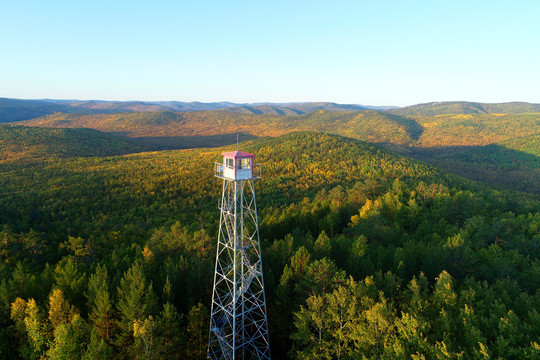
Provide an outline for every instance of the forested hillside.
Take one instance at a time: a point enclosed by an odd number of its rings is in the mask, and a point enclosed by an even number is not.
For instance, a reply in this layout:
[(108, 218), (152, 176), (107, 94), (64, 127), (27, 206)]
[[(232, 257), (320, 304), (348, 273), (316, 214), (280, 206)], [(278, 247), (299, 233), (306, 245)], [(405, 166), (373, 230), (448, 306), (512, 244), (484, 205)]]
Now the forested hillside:
[(516, 138), (498, 143), (479, 147), (475, 147), (459, 152), (455, 148), (448, 151), (438, 151), (427, 156), (424, 152), (416, 154), (419, 158), (423, 158), (437, 166), (469, 178), (533, 194), (540, 195), (540, 134)]
[[(540, 355), (540, 307), (538, 246), (540, 239), (540, 205), (532, 200), (491, 190), (364, 142), (333, 135), (307, 132), (253, 140), (240, 146), (263, 164), (263, 179), (256, 184), (273, 357), (299, 359), (344, 358), (391, 359), (449, 359), (466, 358), (537, 359)], [(0, 357), (11, 359), (119, 358), (205, 359), (220, 184), (211, 171), (223, 148), (152, 152), (126, 156), (58, 159), (37, 163), (0, 163)]]
[(106, 132), (120, 134), (134, 138), (143, 138), (148, 141), (153, 136), (159, 144), (159, 137), (180, 137), (180, 141), (184, 141), (186, 136), (211, 136), (241, 133), (253, 136), (279, 136), (290, 132), (306, 130), (328, 132), (374, 142), (387, 142), (399, 144), (407, 144), (418, 138), (423, 128), (413, 120), (371, 110), (353, 112), (332, 112), (320, 111), (302, 115), (290, 116), (246, 114), (224, 111), (166, 112), (127, 113), (104, 115), (89, 115), (56, 113), (21, 123), (30, 126), (55, 127), (86, 127)]
[(127, 154), (147, 150), (144, 146), (101, 132), (89, 129), (66, 129), (44, 128), (0, 125), (0, 163), (7, 161), (25, 161), (51, 158), (106, 156)]
[(238, 113), (227, 111), (171, 112), (148, 112), (90, 115), (57, 113), (18, 123), (29, 126), (76, 128), (85, 127), (136, 138), (143, 137), (203, 136), (242, 133), (254, 136), (277, 136), (294, 131), (302, 131), (306, 130), (327, 132), (373, 142), (394, 144), (425, 148), (448, 146), (462, 146), (485, 145), (524, 136), (540, 133), (540, 113), (508, 114), (448, 114), (433, 116), (424, 116), (404, 117), (371, 110), (352, 112), (332, 112), (320, 111), (307, 114), (290, 116)]
[(415, 147), (429, 148), (447, 146), (462, 146), (485, 145), (516, 138), (540, 133), (540, 113), (527, 113), (523, 114), (483, 114), (479, 115), (463, 114), (456, 114), (440, 115), (433, 117), (424, 116), (414, 117), (414, 120), (423, 127), (423, 133)]

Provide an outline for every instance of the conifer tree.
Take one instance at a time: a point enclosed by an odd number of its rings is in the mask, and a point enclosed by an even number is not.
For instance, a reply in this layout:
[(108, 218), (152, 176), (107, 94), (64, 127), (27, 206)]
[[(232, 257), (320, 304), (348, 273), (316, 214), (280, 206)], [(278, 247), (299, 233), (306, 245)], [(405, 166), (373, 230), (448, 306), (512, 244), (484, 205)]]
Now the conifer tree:
[(187, 357), (190, 359), (197, 359), (201, 360), (205, 358), (208, 342), (209, 310), (201, 302), (197, 306), (193, 306), (188, 315), (187, 334), (187, 344), (188, 342)]
[(107, 360), (111, 358), (112, 354), (112, 350), (111, 348), (104, 339), (99, 337), (96, 331), (91, 331), (90, 339), (89, 339), (87, 347), (83, 355), (82, 354), (81, 360)]
[(47, 352), (48, 359), (53, 360), (63, 360), (80, 359), (85, 351), (86, 347), (86, 343), (89, 333), (87, 323), (77, 314), (75, 314), (70, 322), (62, 322), (54, 328), (54, 339), (50, 345), (50, 348)]
[(85, 244), (85, 240), (79, 237), (68, 236), (68, 240), (60, 244), (60, 248), (65, 248), (73, 254), (71, 256), (76, 267), (78, 267), (85, 259), (91, 255), (92, 251), (88, 244)]
[(9, 284), (11, 289), (19, 296), (23, 298), (27, 298), (31, 296), (33, 284), (35, 277), (31, 275), (27, 266), (19, 261), (16, 265), (12, 273), (12, 278)]
[(163, 306), (163, 310), (158, 319), (156, 333), (156, 351), (157, 357), (169, 359), (182, 359), (187, 348), (191, 347), (191, 344), (184, 344), (185, 340), (185, 329), (181, 323), (181, 318), (174, 305), (168, 302)]
[(83, 295), (84, 287), (86, 283), (86, 275), (78, 269), (74, 262), (71, 258), (67, 258), (67, 260), (59, 263), (55, 268), (55, 274), (54, 276), (57, 287), (62, 290), (64, 295), (69, 302), (79, 308), (81, 308), (84, 303)]
[(331, 241), (330, 239), (324, 230), (319, 234), (319, 235), (315, 242), (313, 250), (315, 258), (320, 259), (331, 256), (332, 248)]
[(133, 354), (133, 345), (134, 341), (133, 334), (133, 325), (135, 320), (143, 321), (151, 315), (154, 307), (155, 299), (152, 289), (152, 284), (148, 282), (143, 271), (143, 266), (140, 261), (136, 261), (131, 268), (125, 272), (118, 288), (118, 294), (117, 309), (119, 318), (116, 323), (118, 328), (115, 343), (117, 347), (124, 350), (120, 357), (125, 357)]
[(111, 335), (111, 330), (113, 327), (113, 306), (110, 298), (108, 280), (107, 270), (105, 266), (98, 265), (94, 274), (90, 276), (88, 284), (88, 290), (86, 294), (87, 300), (87, 304), (89, 311), (89, 320), (92, 324), (98, 338), (101, 339), (109, 340)]

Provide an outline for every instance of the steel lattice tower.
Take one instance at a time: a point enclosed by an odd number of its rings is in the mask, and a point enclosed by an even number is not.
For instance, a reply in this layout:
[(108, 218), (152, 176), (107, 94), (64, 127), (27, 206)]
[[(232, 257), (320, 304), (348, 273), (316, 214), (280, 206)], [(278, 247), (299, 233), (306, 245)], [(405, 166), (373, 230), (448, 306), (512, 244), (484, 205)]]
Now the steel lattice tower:
[(254, 181), (260, 178), (255, 170), (260, 168), (253, 163), (254, 155), (239, 151), (233, 151), (222, 154), (224, 158), (223, 164), (216, 163), (216, 177), (223, 179), (222, 199), (220, 205), (220, 219), (210, 323), (208, 358), (232, 360), (249, 359), (270, 359), (270, 352), (264, 288)]

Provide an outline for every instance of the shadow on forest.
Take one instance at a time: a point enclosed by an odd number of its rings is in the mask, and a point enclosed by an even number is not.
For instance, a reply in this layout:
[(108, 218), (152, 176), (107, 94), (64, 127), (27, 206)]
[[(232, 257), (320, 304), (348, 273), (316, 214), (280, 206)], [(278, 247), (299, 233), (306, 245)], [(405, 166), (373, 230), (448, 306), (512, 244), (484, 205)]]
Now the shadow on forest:
[(505, 189), (526, 192), (538, 196), (540, 192), (540, 157), (521, 151), (507, 148), (497, 144), (491, 144), (483, 146), (450, 146), (425, 148), (386, 146), (392, 150), (402, 154), (431, 164), (448, 171), (452, 172), (470, 179), (487, 183), (491, 185), (496, 185)]
[(391, 114), (386, 114), (397, 123), (403, 126), (408, 134), (412, 140), (418, 140), (424, 131), (424, 127), (416, 121), (412, 119), (405, 117), (400, 116)]
[[(201, 136), (158, 136), (138, 137), (128, 138), (133, 142), (141, 144), (154, 150), (163, 150), (182, 149), (206, 147), (219, 147), (227, 145), (235, 144), (237, 140), (237, 133), (227, 134)], [(240, 142), (258, 138), (250, 134), (238, 133), (238, 139)]]

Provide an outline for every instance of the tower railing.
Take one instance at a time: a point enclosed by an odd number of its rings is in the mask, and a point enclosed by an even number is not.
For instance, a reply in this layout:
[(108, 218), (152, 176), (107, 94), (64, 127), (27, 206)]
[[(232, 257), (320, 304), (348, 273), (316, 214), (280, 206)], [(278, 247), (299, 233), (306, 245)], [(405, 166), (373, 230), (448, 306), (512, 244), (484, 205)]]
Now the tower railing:
[(215, 176), (219, 178), (223, 178), (224, 166), (224, 164), (223, 163), (215, 162), (214, 165), (214, 176)]
[[(214, 176), (219, 178), (222, 179), (228, 179), (230, 178), (224, 176), (225, 165), (224, 164), (219, 162), (215, 162), (214, 165)], [(254, 164), (252, 165), (253, 169), (253, 172), (252, 179), (257, 180), (262, 178), (262, 165), (260, 164)], [(237, 169), (237, 171), (250, 171), (250, 169)]]

